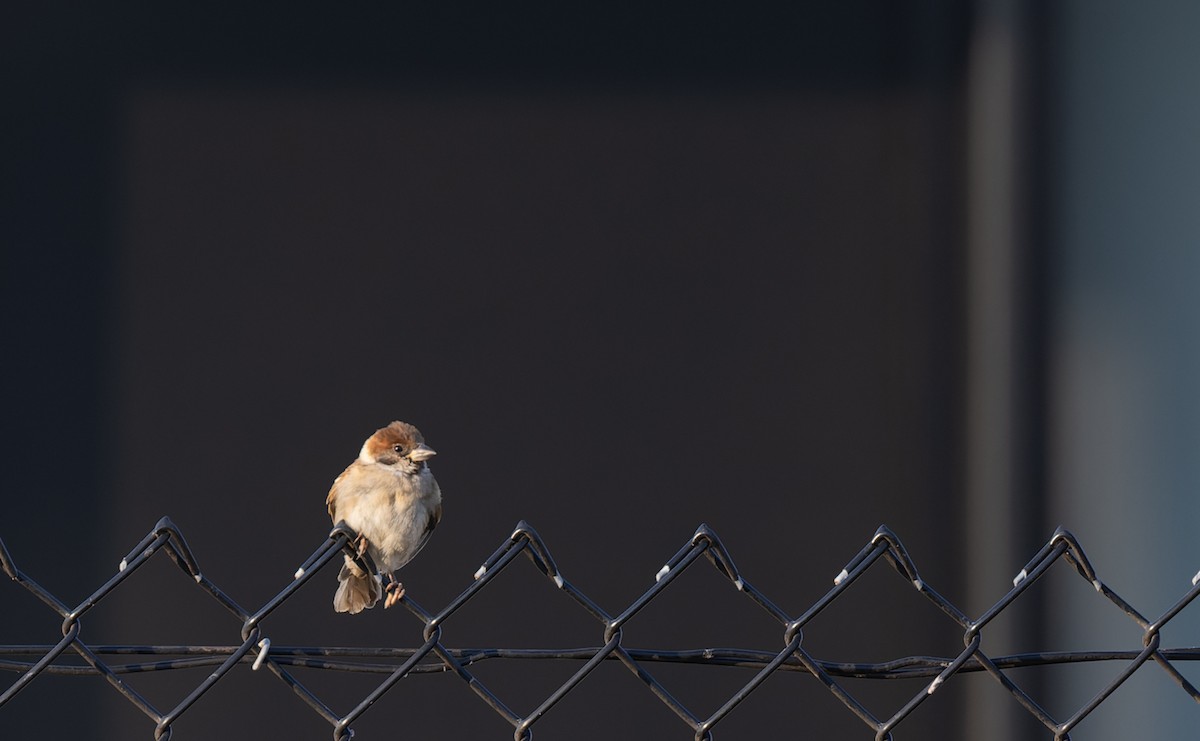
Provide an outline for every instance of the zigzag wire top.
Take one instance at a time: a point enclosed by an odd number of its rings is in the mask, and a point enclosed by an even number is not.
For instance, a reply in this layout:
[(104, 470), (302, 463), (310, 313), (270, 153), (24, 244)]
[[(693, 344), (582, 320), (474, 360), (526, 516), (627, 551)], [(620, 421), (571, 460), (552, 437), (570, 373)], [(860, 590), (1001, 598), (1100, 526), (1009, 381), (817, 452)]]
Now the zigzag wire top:
[[(922, 581), (902, 542), (884, 525), (834, 579), (834, 587), (800, 616), (793, 619), (744, 578), (717, 535), (705, 524), (662, 566), (653, 585), (616, 616), (605, 611), (562, 575), (543, 540), (524, 520), (475, 573), (473, 583), (439, 612), (429, 612), (406, 595), (401, 603), (425, 625), (418, 648), (350, 649), (272, 646), (262, 627), (263, 620), (343, 551), (373, 572), (369, 555), (357, 556), (352, 544), (357, 534), (341, 522), (297, 571), (292, 582), (254, 612), (247, 611), (204, 576), (178, 528), (165, 516), (121, 563), (118, 572), (79, 605), (71, 609), (18, 568), (0, 539), (0, 565), (6, 574), (61, 616), (63, 639), (52, 646), (0, 646), (0, 656), (38, 657), (34, 662), (0, 658), (0, 669), (20, 673), (15, 682), (0, 694), (0, 708), (41, 675), (99, 675), (155, 722), (154, 739), (170, 739), (172, 724), (239, 663), (250, 663), (255, 671), (265, 666), (333, 727), (335, 741), (348, 741), (351, 724), (403, 677), (431, 672), (453, 672), (513, 728), (516, 741), (530, 739), (533, 725), (604, 660), (615, 660), (624, 665), (692, 730), (697, 741), (711, 739), (713, 728), (775, 671), (810, 672), (874, 732), (876, 741), (890, 741), (893, 729), (947, 681), (961, 673), (983, 671), (995, 679), (1058, 740), (1070, 739), (1070, 731), (1151, 658), (1194, 700), (1200, 703), (1200, 693), (1170, 662), (1200, 659), (1200, 649), (1162, 649), (1160, 630), (1200, 593), (1200, 573), (1190, 588), (1164, 615), (1150, 622), (1099, 579), (1075, 537), (1060, 527), (1015, 578), (1013, 588), (974, 621)], [(849, 589), (880, 557), (963, 630), (964, 650), (953, 658), (911, 657), (875, 664), (849, 664), (818, 660), (804, 648), (803, 627)], [(80, 639), (80, 618), (161, 550), (202, 589), (242, 622), (239, 646), (89, 646)], [(982, 630), (1061, 558), (1142, 629), (1142, 649), (1132, 651), (1040, 653), (991, 658), (982, 651)], [(600, 623), (603, 645), (584, 649), (447, 648), (442, 642), (442, 624), (523, 553), (543, 574)], [(701, 556), (781, 625), (784, 647), (776, 652), (730, 649), (667, 651), (630, 648), (622, 644), (622, 627)], [(1057, 721), (1007, 675), (1005, 669), (1057, 663), (1100, 660), (1127, 661), (1122, 672), (1066, 720)], [(527, 715), (513, 711), (468, 669), (473, 663), (492, 659), (547, 658), (583, 660), (583, 665)], [(679, 662), (758, 668), (757, 673), (708, 718), (700, 718), (676, 699), (643, 665), (654, 662)], [(338, 715), (284, 667), (294, 667), (386, 673), (384, 680), (346, 715)], [(126, 673), (216, 665), (213, 671), (173, 708), (163, 713), (119, 677)], [(834, 677), (928, 679), (922, 688), (889, 718), (879, 720)], [(100, 655), (155, 655), (185, 658), (110, 665)], [(87, 666), (54, 663), (69, 648), (83, 658)], [(379, 659), (395, 659), (396, 665), (377, 663)]]

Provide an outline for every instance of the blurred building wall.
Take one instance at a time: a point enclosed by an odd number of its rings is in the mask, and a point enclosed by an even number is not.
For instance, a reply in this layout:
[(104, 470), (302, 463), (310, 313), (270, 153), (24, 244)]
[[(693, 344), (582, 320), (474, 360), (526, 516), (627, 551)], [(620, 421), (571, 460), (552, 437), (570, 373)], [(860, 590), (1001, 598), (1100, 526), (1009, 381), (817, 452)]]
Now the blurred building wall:
[[(1194, 32), (1200, 25), (1200, 5), (1184, 2), (1061, 2), (1048, 44), (1052, 54), (1046, 166), (1052, 184), (1050, 236), (1055, 248), (1050, 341), (1052, 433), (1050, 440), (1052, 517), (1075, 531), (1108, 585), (1153, 619), (1187, 591), (1200, 562), (1195, 530), (1200, 517), (1200, 311), (1195, 297), (1200, 273), (1200, 105), (1196, 84), (1200, 58)], [(1163, 672), (1148, 666), (1079, 727), (1080, 739), (1183, 738), (1195, 736), (1196, 708)], [(1139, 648), (1138, 629), (1114, 609), (1079, 596), (1062, 594), (1049, 607), (1053, 643), (1095, 648)], [(1200, 617), (1193, 606), (1169, 625), (1163, 640), (1173, 646), (1195, 645), (1200, 634)], [(1080, 677), (1057, 685), (1057, 702), (1076, 708), (1096, 691), (1099, 681)]]

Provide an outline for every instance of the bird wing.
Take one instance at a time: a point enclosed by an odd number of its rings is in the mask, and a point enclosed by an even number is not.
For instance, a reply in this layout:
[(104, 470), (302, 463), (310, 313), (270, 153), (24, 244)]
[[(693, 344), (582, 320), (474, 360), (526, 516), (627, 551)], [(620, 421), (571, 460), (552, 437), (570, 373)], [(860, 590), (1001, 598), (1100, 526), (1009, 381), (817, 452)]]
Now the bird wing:
[(329, 514), (333, 523), (335, 524), (339, 521), (336, 515), (336, 504), (338, 488), (340, 484), (350, 469), (348, 467), (335, 480), (328, 494), (326, 503)]
[(428, 541), (432, 533), (439, 523), (442, 515), (442, 505), (440, 501), (436, 505), (429, 510), (429, 516), (419, 542), (413, 552), (414, 557), (425, 545)]

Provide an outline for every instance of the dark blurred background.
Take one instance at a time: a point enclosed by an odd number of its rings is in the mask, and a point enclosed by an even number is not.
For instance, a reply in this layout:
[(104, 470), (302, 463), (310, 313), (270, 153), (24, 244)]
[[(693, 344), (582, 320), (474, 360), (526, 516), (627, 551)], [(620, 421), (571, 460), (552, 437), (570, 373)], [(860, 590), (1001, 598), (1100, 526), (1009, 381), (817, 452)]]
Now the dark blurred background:
[[(439, 454), (433, 466), (445, 494), (445, 518), (430, 546), (402, 573), (411, 597), (432, 610), (449, 602), (521, 518), (539, 529), (566, 575), (613, 614), (631, 602), (702, 521), (716, 529), (747, 578), (796, 616), (884, 522), (904, 538), (926, 581), (975, 616), (991, 604), (1059, 521), (1079, 516), (1096, 541), (1145, 546), (1117, 509), (1105, 520), (1081, 487), (1100, 476), (1084, 433), (1122, 422), (1093, 412), (1128, 375), (1087, 394), (1090, 371), (1109, 366), (1074, 342), (1112, 325), (1083, 299), (1113, 307), (1089, 250), (1100, 249), (1115, 287), (1139, 260), (1117, 230), (1071, 231), (1105, 206), (1091, 197), (1107, 152), (1129, 131), (1087, 127), (1090, 97), (1110, 95), (1081, 70), (1129, 34), (1131, 49), (1167, 48), (1132, 18), (1099, 23), (1074, 3), (863, 1), (823, 4), (633, 6), (402, 4), (386, 9), (38, 4), (11, 10), (4, 41), (3, 428), (8, 493), (0, 531), (19, 566), (71, 605), (85, 598), (164, 513), (180, 525), (206, 574), (249, 609), (271, 598), (329, 530), (323, 496), (369, 433), (394, 418), (416, 423)], [(883, 568), (806, 630), (806, 646), (823, 659), (865, 661), (960, 651), (961, 631)], [(237, 643), (239, 626), (164, 560), (139, 573), (83, 621), (88, 643)], [(779, 627), (702, 563), (626, 627), (626, 645), (641, 647), (778, 647)], [(522, 563), (445, 626), (449, 646), (598, 646), (602, 629)], [(100, 680), (41, 677), (0, 711), (6, 738), (153, 737), (153, 725)], [(535, 726), (540, 738), (689, 738), (686, 728), (621, 666), (604, 665)], [(330, 727), (270, 676), (237, 670), (175, 725), (175, 740), (259, 734), (326, 739)], [(508, 738), (512, 730), (451, 675), (406, 679), (355, 725), (361, 737)], [(718, 737), (867, 738), (867, 729), (814, 680), (776, 675), (717, 728)], [(334, 616), (332, 567), (263, 625), (275, 644), (417, 646), (421, 626), (402, 610)], [(992, 681), (953, 681), (900, 727), (904, 738), (1017, 738), (1042, 732)], [(988, 633), (992, 652), (1046, 648), (1065, 607), (1034, 591)], [(480, 674), (517, 712), (528, 712), (577, 666), (481, 666)], [(752, 675), (748, 671), (650, 666), (696, 712), (706, 716)], [(17, 586), (1, 586), (0, 643), (54, 643), (59, 621)], [(129, 681), (165, 709), (204, 678), (200, 674), (133, 676)], [(379, 678), (301, 675), (345, 713)], [(854, 685), (878, 716), (890, 716), (920, 685)], [(1164, 246), (1143, 292), (1161, 296), (1155, 277), (1188, 271), (1188, 250)], [(1167, 54), (1124, 82), (1130, 91), (1186, 68)], [(1163, 501), (1180, 501), (1194, 473), (1183, 445)], [(1184, 385), (1197, 354), (1146, 361)], [(1022, 684), (1051, 698), (1073, 684), (1021, 676)], [(1070, 148), (1087, 129), (1092, 149)]]

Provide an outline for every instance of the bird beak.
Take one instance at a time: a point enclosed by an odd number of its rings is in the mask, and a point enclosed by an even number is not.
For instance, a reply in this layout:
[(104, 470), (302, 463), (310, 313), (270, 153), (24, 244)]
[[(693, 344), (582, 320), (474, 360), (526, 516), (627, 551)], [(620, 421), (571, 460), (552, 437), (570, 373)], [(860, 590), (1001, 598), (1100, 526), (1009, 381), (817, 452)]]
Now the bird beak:
[(413, 461), (418, 462), (428, 459), (436, 455), (436, 451), (430, 448), (423, 443), (420, 443), (409, 453), (408, 458)]

